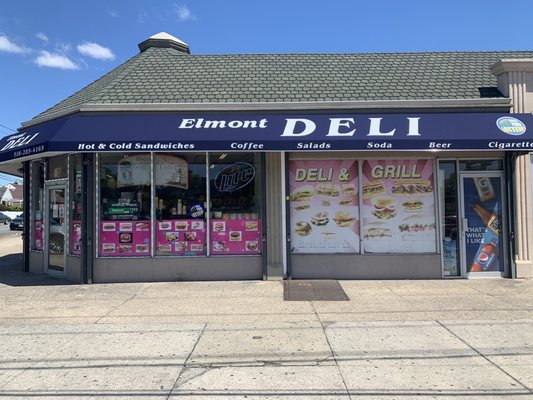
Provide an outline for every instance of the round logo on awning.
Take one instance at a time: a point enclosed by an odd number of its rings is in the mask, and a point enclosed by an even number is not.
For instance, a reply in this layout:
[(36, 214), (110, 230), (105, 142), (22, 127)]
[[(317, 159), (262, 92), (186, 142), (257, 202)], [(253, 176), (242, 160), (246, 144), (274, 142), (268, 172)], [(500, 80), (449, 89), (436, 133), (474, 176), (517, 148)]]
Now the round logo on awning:
[(507, 116), (505, 117), (500, 117), (496, 122), (497, 127), (503, 132), (510, 135), (517, 135), (515, 136), (521, 135), (526, 132), (526, 127), (524, 123), (518, 119), (514, 117)]

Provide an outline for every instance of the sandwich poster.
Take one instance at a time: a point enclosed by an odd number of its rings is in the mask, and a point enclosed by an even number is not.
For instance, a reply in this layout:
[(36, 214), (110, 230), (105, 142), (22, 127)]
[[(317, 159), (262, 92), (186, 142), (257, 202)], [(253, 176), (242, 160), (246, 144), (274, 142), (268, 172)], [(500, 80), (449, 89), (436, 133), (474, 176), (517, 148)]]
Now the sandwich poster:
[(362, 191), (363, 197), (362, 214), (363, 222), (362, 231), (364, 251), (370, 253), (436, 252), (435, 216), (433, 178), (433, 161), (423, 159), (415, 160), (364, 160), (362, 166)]
[(360, 247), (359, 242), (358, 166), (355, 160), (294, 160), (289, 162), (291, 238), (293, 253), (352, 253), (359, 252)]

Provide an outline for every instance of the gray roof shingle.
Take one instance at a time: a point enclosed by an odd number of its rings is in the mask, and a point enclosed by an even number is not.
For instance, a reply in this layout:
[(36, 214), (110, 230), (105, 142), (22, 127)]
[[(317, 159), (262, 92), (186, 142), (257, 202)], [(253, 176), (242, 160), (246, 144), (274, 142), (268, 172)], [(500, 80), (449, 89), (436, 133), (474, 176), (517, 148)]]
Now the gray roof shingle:
[(496, 78), (489, 70), (492, 65), (503, 58), (533, 58), (533, 51), (455, 52), (331, 54), (247, 54), (225, 55), (188, 55), (173, 49), (152, 47), (137, 55), (99, 79), (36, 117), (45, 118), (59, 112), (87, 104), (170, 103), (218, 103), (368, 101), (391, 100), (472, 99), (503, 97), (496, 87)]

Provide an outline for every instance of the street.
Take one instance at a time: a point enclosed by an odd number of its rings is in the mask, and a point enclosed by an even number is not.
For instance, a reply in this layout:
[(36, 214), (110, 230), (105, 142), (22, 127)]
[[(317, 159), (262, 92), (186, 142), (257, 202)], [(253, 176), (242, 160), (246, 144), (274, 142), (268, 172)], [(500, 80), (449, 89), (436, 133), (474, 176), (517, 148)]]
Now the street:
[(533, 397), (533, 281), (500, 279), (412, 281), (340, 281), (350, 301), (283, 301), (283, 282), (267, 281), (216, 282), (181, 282), (76, 285), (61, 280), (21, 273), (16, 268), (16, 256), (6, 254), (7, 249), (18, 249), (18, 234), (0, 236), (1, 260), (11, 259), (0, 267), (0, 398), (81, 399), (142, 399), (339, 399), (524, 399)]

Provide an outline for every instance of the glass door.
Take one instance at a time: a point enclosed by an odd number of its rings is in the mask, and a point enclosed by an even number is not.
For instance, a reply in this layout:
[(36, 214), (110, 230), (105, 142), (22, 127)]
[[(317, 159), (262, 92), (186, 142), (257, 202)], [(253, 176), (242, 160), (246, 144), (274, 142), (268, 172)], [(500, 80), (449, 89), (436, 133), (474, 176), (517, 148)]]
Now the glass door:
[(460, 175), (461, 189), (460, 203), (461, 219), (461, 231), (462, 275), (467, 277), (482, 276), (501, 276), (506, 274), (505, 239), (503, 211), (505, 208), (503, 192), (503, 173), (469, 173)]
[(65, 245), (65, 233), (67, 232), (66, 209), (66, 186), (48, 187), (47, 192), (47, 214), (46, 222), (47, 260), (47, 274), (57, 276), (63, 276), (64, 274), (66, 260)]

